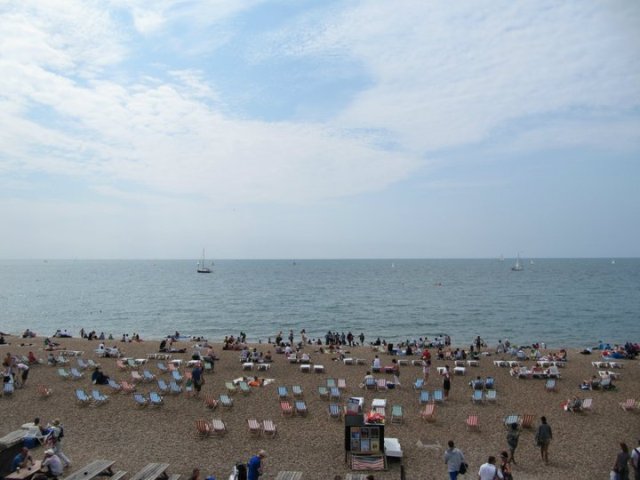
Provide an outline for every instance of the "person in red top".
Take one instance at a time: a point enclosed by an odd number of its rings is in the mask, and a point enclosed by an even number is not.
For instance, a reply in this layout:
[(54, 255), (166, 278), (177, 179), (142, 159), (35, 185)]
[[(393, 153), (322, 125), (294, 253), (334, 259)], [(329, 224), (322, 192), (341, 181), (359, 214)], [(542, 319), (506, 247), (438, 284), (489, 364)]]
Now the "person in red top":
[(422, 359), (425, 360), (431, 360), (431, 355), (430, 351), (426, 348), (425, 348), (422, 353)]

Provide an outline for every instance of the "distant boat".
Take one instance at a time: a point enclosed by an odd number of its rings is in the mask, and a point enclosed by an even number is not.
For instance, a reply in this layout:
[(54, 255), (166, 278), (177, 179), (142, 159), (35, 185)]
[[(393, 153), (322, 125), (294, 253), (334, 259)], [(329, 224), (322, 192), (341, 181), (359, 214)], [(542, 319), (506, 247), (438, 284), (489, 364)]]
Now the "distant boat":
[(511, 270), (514, 271), (521, 271), (524, 269), (521, 263), (520, 262), (520, 258), (519, 253), (518, 253), (515, 264), (511, 267)]
[(211, 273), (211, 269), (205, 265), (205, 250), (203, 249), (202, 253), (202, 257), (201, 261), (198, 262), (197, 267), (197, 273)]
[(530, 260), (530, 265), (534, 265), (534, 260)]
[(611, 264), (615, 264), (616, 263), (615, 260), (612, 259), (611, 262)]

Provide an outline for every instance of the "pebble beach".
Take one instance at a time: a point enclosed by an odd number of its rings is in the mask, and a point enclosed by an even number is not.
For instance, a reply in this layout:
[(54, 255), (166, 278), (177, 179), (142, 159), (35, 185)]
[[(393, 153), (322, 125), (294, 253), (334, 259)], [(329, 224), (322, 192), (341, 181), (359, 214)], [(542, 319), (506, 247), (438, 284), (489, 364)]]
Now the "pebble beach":
[[(580, 382), (598, 372), (591, 362), (601, 360), (599, 352), (588, 355), (569, 350), (567, 366), (561, 369), (557, 392), (547, 392), (544, 380), (512, 378), (508, 368), (496, 366), (494, 360), (516, 360), (510, 356), (487, 350), (490, 355), (482, 355), (477, 367), (468, 366), (464, 375), (453, 375), (449, 400), (437, 405), (435, 422), (424, 422), (420, 416), (419, 393), (412, 387), (415, 380), (422, 377), (422, 369), (410, 362), (421, 357), (398, 357), (375, 351), (371, 346), (347, 347), (347, 356), (364, 359), (364, 364), (347, 365), (333, 353), (321, 353), (317, 345), (306, 345), (303, 351), (311, 356), (312, 365), (324, 365), (324, 373), (303, 373), (298, 364), (289, 363), (283, 354), (274, 354), (269, 371), (243, 370), (238, 351), (222, 350), (222, 344), (212, 344), (218, 358), (213, 371), (205, 374), (206, 382), (199, 396), (165, 395), (162, 407), (137, 408), (131, 394), (113, 393), (108, 386), (97, 386), (110, 400), (102, 406), (81, 406), (76, 402), (75, 388), (91, 391), (91, 370), (78, 380), (62, 380), (57, 368), (44, 364), (32, 366), (25, 386), (9, 397), (0, 398), (3, 436), (39, 416), (45, 424), (59, 417), (65, 428), (64, 452), (72, 461), (71, 472), (99, 457), (116, 461), (114, 468), (128, 471), (127, 479), (151, 462), (169, 462), (168, 474), (179, 473), (186, 479), (196, 466), (206, 476), (227, 480), (235, 462), (247, 460), (260, 449), (267, 451), (262, 479), (275, 479), (278, 471), (301, 471), (305, 480), (326, 480), (352, 472), (345, 463), (344, 422), (328, 416), (329, 401), (319, 397), (318, 386), (325, 385), (327, 378), (346, 379), (346, 388), (342, 392), (342, 403), (349, 397), (364, 397), (366, 411), (374, 398), (386, 398), (388, 418), (393, 405), (402, 405), (404, 420), (400, 425), (386, 420), (385, 437), (398, 438), (403, 452), (402, 462), (407, 480), (447, 479), (443, 456), (448, 440), (453, 440), (464, 453), (471, 470), (466, 478), (473, 478), (486, 458), (507, 449), (504, 417), (513, 414), (534, 414), (533, 430), (523, 429), (513, 471), (515, 479), (560, 479), (607, 478), (622, 440), (634, 448), (640, 437), (640, 413), (624, 411), (619, 404), (630, 398), (640, 398), (640, 367), (638, 360), (623, 360), (614, 391), (580, 391)], [(385, 365), (391, 365), (392, 358), (409, 360), (408, 365), (400, 365), (400, 387), (384, 391), (364, 390), (360, 385), (376, 353)], [(204, 395), (228, 393), (224, 382), (253, 375), (274, 380), (270, 384), (252, 389), (249, 395), (234, 394), (232, 408), (208, 409), (203, 402)], [(118, 369), (114, 358), (99, 358), (95, 351), (99, 342), (73, 338), (55, 339), (63, 349), (83, 352), (80, 358), (98, 361), (104, 373), (117, 381), (131, 380), (131, 371)], [(276, 387), (301, 385), (309, 411), (307, 416), (282, 417)], [(30, 350), (40, 359), (46, 359), (42, 338), (24, 339), (10, 335), (0, 354), (27, 355)], [(472, 390), (468, 383), (477, 376), (496, 378), (497, 402), (472, 403)], [(553, 429), (549, 466), (544, 464), (534, 443), (535, 430), (543, 414)], [(158, 351), (158, 341), (122, 343), (113, 341), (127, 357), (146, 359), (147, 355)], [(195, 429), (195, 420), (221, 418), (227, 427), (227, 435), (201, 438)], [(274, 420), (277, 430), (275, 438), (250, 435), (246, 424), (249, 418)], [(560, 405), (573, 395), (593, 399), (593, 410), (583, 413), (567, 413)], [(454, 362), (434, 359), (425, 390), (442, 389), (442, 380), (435, 369)], [(372, 472), (375, 479), (400, 479), (401, 461), (390, 458), (386, 471)], [(172, 354), (172, 359), (190, 360), (194, 343), (183, 341), (173, 345), (187, 352)], [(157, 360), (149, 359), (144, 367), (159, 378), (170, 379), (157, 368)], [(469, 431), (465, 421), (470, 414), (478, 414), (480, 431)], [(138, 383), (137, 391), (145, 394), (158, 390), (156, 382)], [(37, 395), (38, 384), (49, 386), (53, 393), (45, 399)], [(271, 344), (250, 345), (261, 351), (275, 350)], [(44, 448), (36, 448), (32, 454), (41, 459)], [(392, 374), (374, 374), (392, 381)], [(70, 366), (76, 366), (75, 358), (70, 358)]]

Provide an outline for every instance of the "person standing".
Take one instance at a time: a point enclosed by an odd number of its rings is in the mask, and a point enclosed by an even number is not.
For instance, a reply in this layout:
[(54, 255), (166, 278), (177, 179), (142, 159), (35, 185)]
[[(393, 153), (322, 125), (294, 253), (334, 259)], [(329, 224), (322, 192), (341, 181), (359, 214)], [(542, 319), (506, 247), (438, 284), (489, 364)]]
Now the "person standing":
[(503, 480), (513, 480), (513, 477), (511, 468), (511, 464), (509, 458), (509, 454), (506, 450), (501, 453), (501, 464), (499, 469), (503, 476)]
[(443, 385), (444, 395), (445, 399), (448, 399), (449, 393), (451, 386), (451, 377), (450, 370), (448, 365), (446, 365), (443, 374), (442, 373), (443, 379)]
[(536, 435), (536, 444), (540, 447), (541, 459), (547, 464), (549, 463), (548, 456), (548, 451), (549, 445), (552, 439), (552, 428), (548, 425), (546, 417), (542, 415), (541, 419), (541, 423), (538, 428)]
[(263, 475), (262, 463), (262, 459), (266, 458), (266, 452), (263, 450), (259, 450), (257, 454), (252, 457), (251, 458), (248, 463), (248, 475), (247, 480), (258, 480), (259, 476)]
[(64, 468), (67, 468), (71, 466), (71, 461), (62, 451), (62, 440), (64, 436), (64, 430), (61, 424), (59, 419), (55, 419), (52, 423), (51, 428), (51, 433), (50, 437), (53, 442), (53, 450), (57, 458), (64, 464)]
[(431, 360), (423, 358), (421, 362), (422, 364), (423, 378), (425, 384), (426, 384), (428, 380), (430, 372)]
[(639, 446), (632, 451), (631, 456), (631, 464), (635, 472), (635, 480), (640, 480), (640, 439), (638, 442)]
[(461, 466), (464, 461), (464, 454), (460, 449), (456, 448), (454, 443), (451, 439), (448, 443), (448, 448), (445, 452), (444, 456), (444, 460), (446, 464), (450, 480), (456, 480), (458, 476)]
[(616, 480), (629, 480), (629, 470), (628, 463), (630, 458), (629, 449), (625, 442), (621, 442), (620, 447), (621, 449), (617, 456), (613, 467), (613, 471), (616, 472)]
[(520, 433), (518, 429), (518, 423), (515, 422), (510, 425), (510, 429), (508, 433), (506, 438), (509, 448), (509, 455), (510, 453), (509, 462), (515, 464), (516, 464), (515, 457), (515, 451), (518, 445), (519, 441), (519, 435)]
[(484, 464), (482, 464), (478, 472), (478, 480), (487, 480), (502, 479), (504, 478), (500, 469), (495, 465), (496, 461), (495, 456), (489, 456), (487, 462)]
[(204, 383), (203, 370), (200, 362), (197, 362), (191, 372), (194, 389), (194, 396), (198, 396)]

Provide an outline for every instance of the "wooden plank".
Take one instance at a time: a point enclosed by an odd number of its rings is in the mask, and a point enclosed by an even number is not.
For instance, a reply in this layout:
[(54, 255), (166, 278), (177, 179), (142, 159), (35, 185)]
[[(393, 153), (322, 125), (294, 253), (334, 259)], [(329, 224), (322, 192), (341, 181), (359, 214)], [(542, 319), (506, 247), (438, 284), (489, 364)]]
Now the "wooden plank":
[(111, 466), (116, 462), (109, 460), (95, 460), (81, 469), (64, 478), (67, 480), (89, 480), (98, 476), (104, 472), (108, 473), (111, 472)]
[(0, 438), (0, 450), (8, 449), (23, 441), (23, 440), (27, 432), (28, 431), (21, 429), (11, 432), (3, 437)]
[(154, 480), (158, 478), (166, 479), (167, 477), (165, 471), (170, 465), (166, 463), (151, 463), (146, 466), (139, 472), (132, 477), (131, 480)]
[(276, 480), (301, 480), (302, 478), (302, 472), (286, 471), (282, 471), (277, 474)]

